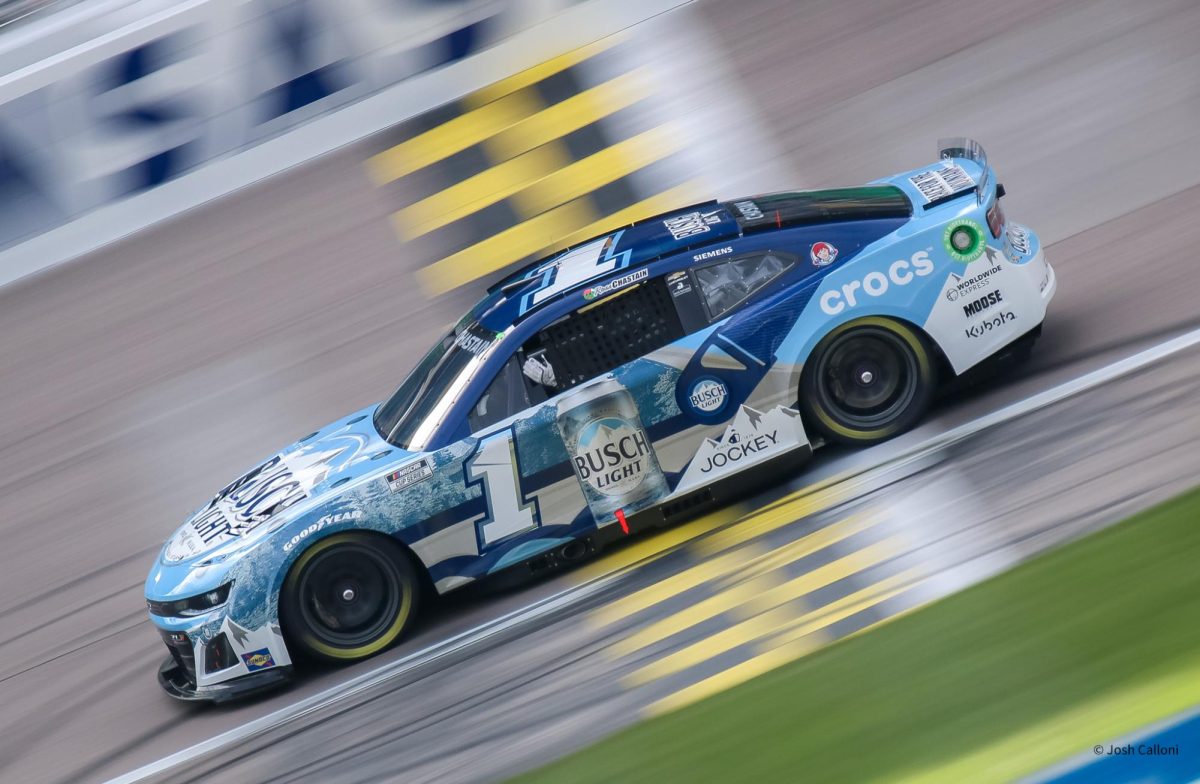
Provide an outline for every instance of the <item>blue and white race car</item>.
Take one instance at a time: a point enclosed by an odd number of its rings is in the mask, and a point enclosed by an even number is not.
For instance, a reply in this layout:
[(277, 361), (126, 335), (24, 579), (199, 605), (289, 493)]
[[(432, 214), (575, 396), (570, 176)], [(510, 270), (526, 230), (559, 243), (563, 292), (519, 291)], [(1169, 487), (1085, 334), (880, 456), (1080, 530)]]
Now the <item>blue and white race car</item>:
[(392, 397), (307, 435), (223, 488), (191, 516), (163, 547), (144, 585), (152, 619), (171, 651), (158, 675), (166, 691), (179, 698), (221, 700), (283, 681), (301, 658), (352, 661), (380, 652), (406, 633), (422, 595), (448, 592), (494, 573), (533, 572), (581, 557), (639, 529), (670, 524), (728, 500), (753, 479), (793, 472), (823, 443), (873, 444), (906, 430), (921, 418), (939, 385), (998, 354), (1023, 353), (1038, 334), (1057, 284), (1033, 231), (1006, 221), (999, 202), (1003, 192), (978, 143), (961, 138), (943, 143), (939, 162), (862, 187), (776, 194), (695, 205), (635, 223), (533, 264), (501, 281), (423, 357)]

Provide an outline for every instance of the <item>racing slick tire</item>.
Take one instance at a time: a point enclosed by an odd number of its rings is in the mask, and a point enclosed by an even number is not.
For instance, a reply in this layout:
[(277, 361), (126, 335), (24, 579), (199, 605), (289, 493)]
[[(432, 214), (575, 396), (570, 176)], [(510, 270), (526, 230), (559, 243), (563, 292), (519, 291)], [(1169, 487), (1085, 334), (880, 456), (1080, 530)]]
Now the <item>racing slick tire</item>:
[(914, 426), (926, 412), (936, 392), (938, 377), (936, 357), (922, 333), (902, 322), (884, 317), (869, 317), (837, 327), (823, 338), (806, 362), (800, 385), (800, 405), (807, 421), (832, 440), (855, 446), (864, 446), (882, 442)]
[(401, 637), (415, 618), (422, 582), (412, 561), (399, 545), (385, 536), (356, 532), (331, 535), (315, 543), (302, 553), (289, 572), (280, 593), (280, 615), (283, 632), (296, 653), (313, 659), (344, 663), (364, 659), (385, 649)]

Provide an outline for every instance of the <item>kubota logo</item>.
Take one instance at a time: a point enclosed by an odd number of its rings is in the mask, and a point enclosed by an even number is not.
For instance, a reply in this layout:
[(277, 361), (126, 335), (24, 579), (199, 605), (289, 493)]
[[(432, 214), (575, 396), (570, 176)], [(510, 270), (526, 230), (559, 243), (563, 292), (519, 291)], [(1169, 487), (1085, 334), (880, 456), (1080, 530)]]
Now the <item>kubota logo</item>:
[(886, 274), (876, 271), (868, 273), (861, 279), (848, 282), (842, 285), (840, 289), (828, 291), (820, 297), (820, 308), (828, 315), (836, 315), (857, 305), (860, 293), (872, 297), (881, 297), (893, 286), (903, 287), (912, 282), (915, 277), (923, 277), (932, 273), (935, 265), (929, 258), (928, 252), (923, 250), (913, 254), (910, 259), (898, 259), (889, 266)]

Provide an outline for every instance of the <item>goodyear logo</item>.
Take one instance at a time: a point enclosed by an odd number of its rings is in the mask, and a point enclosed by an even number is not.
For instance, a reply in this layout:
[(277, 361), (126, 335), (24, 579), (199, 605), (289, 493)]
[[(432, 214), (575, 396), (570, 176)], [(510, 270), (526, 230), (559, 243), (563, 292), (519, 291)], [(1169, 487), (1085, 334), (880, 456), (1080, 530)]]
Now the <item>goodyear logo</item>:
[(609, 38), (524, 71), (396, 128), (385, 136), (387, 146), (366, 160), (368, 174), (400, 207), (392, 216), (395, 230), (417, 257), (429, 261), (416, 275), (429, 294), (440, 294), (523, 261), (543, 256), (629, 223), (688, 203), (704, 189), (697, 182), (678, 179), (687, 168), (661, 164), (682, 153), (682, 136), (667, 124), (647, 123), (644, 118), (656, 105), (648, 73), (625, 65), (624, 41)]
[(251, 672), (275, 666), (275, 664), (269, 650), (265, 648), (242, 654), (241, 657), (246, 665), (247, 670)]

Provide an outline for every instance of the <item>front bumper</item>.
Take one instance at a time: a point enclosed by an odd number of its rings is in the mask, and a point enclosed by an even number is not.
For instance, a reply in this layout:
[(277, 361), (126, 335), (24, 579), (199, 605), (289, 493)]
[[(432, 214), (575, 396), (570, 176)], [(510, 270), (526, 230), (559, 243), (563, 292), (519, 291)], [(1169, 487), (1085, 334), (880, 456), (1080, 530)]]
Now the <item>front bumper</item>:
[(173, 652), (161, 664), (158, 671), (158, 683), (172, 697), (186, 701), (204, 701), (219, 703), (260, 693), (283, 685), (291, 680), (293, 669), (290, 665), (272, 668), (218, 683), (202, 687), (196, 685), (194, 674)]
[(219, 607), (208, 615), (188, 618), (149, 614), (171, 656), (158, 668), (159, 684), (173, 697), (186, 700), (224, 701), (276, 686), (290, 679), (292, 663), (278, 625), (272, 621), (253, 628), (242, 627), (229, 616), (226, 607)]

